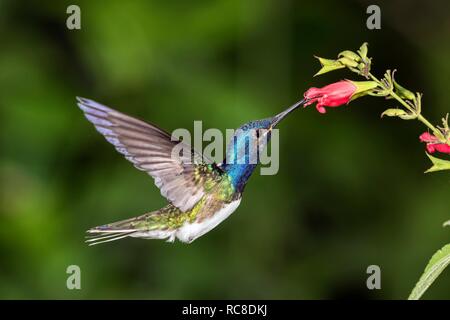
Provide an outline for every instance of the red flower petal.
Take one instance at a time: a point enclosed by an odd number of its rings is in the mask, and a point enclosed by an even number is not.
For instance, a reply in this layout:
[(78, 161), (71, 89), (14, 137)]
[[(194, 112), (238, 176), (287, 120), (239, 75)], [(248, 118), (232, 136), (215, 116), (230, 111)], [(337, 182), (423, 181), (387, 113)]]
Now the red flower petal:
[(450, 145), (445, 144), (441, 143), (437, 144), (432, 144), (429, 146), (433, 146), (435, 150), (439, 152), (444, 153), (450, 154)]
[(443, 153), (445, 153), (450, 154), (450, 145), (449, 145), (445, 143), (440, 143), (438, 138), (435, 136), (427, 132), (425, 132), (420, 135), (420, 141), (425, 142), (427, 143), (426, 148), (428, 153), (433, 153), (437, 151)]
[(425, 132), (421, 134), (419, 138), (421, 140), (419, 141), (430, 143), (435, 143), (439, 142), (439, 139), (433, 135), (428, 132)]
[(434, 153), (436, 151), (433, 144), (427, 144), (426, 147), (428, 153)]
[(313, 87), (309, 89), (304, 93), (304, 97), (309, 101), (305, 103), (305, 107), (317, 101), (316, 109), (322, 114), (326, 112), (325, 106), (332, 107), (336, 107), (341, 105), (348, 104), (352, 96), (355, 92), (357, 88), (351, 81), (345, 80), (341, 80), (343, 81), (336, 82), (321, 88), (317, 88)]

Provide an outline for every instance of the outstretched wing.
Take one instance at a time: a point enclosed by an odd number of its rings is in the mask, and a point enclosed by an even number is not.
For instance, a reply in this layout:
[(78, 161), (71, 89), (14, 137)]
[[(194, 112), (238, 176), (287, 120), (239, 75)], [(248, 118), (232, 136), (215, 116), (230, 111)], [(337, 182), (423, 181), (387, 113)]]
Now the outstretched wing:
[[(161, 194), (182, 211), (186, 211), (192, 208), (205, 194), (204, 181), (203, 177), (206, 173), (220, 176), (222, 170), (216, 166), (211, 170), (208, 169), (211, 162), (204, 158), (194, 150), (179, 140), (173, 141), (168, 133), (157, 127), (114, 110), (91, 100), (77, 97), (78, 105), (83, 111), (86, 117), (107, 140), (137, 168), (146, 172), (155, 179), (155, 184), (161, 190)], [(190, 150), (190, 154), (182, 153), (172, 157), (173, 148), (178, 145), (184, 147), (184, 150)]]

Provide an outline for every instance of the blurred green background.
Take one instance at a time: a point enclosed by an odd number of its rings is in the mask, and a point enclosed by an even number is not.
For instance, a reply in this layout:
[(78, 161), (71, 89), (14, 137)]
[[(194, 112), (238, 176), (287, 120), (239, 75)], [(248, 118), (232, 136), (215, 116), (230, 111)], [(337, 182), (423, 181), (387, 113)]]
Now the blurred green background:
[[(344, 49), (357, 49), (362, 42), (369, 41), (374, 73), (380, 77), (386, 68), (398, 68), (397, 80), (409, 88), (424, 92), (424, 114), (436, 124), (449, 109), (450, 41), (449, 1), (381, 1), (382, 30), (366, 29), (366, 7), (374, 1), (231, 1), (196, 1), (0, 1), (0, 298), (216, 299), (221, 298), (307, 299), (351, 298), (364, 299), (406, 299), (433, 252), (450, 241), (449, 231), (440, 226), (450, 217), (449, 177), (448, 173), (422, 174), (430, 164), (417, 137), (425, 130), (418, 122), (378, 118), (383, 109), (394, 106), (393, 102), (365, 97), (321, 116), (313, 107), (296, 112), (280, 126), (280, 170), (276, 176), (261, 176), (256, 172), (247, 187), (240, 208), (221, 226), (189, 245), (159, 241), (128, 239), (89, 248), (84, 242), (86, 228), (130, 217), (161, 207), (166, 203), (148, 175), (135, 169), (98, 134), (75, 105), (75, 95), (93, 99), (152, 122), (170, 131), (182, 127), (192, 129), (194, 120), (204, 120), (204, 128), (235, 128), (247, 121), (271, 116), (298, 100), (309, 86), (320, 86), (345, 78), (358, 78), (342, 70), (312, 79), (319, 66), (313, 54), (331, 58)], [(450, 298), (450, 274), (447, 270), (423, 298)], [(81, 266), (82, 290), (66, 289), (66, 267), (73, 264)], [(81, 30), (66, 29), (66, 6), (76, 3), (81, 7)], [(381, 290), (368, 291), (366, 268), (372, 264), (380, 265), (382, 274)]]

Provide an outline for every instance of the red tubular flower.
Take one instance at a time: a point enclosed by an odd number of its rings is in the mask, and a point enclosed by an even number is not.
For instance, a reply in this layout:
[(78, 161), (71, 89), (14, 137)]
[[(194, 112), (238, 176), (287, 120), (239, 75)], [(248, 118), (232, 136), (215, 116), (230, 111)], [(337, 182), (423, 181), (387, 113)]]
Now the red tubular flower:
[(449, 145), (445, 143), (441, 143), (437, 137), (427, 132), (425, 132), (419, 136), (421, 142), (425, 142), (427, 144), (426, 147), (428, 153), (433, 153), (437, 151), (443, 153), (445, 153), (450, 154), (450, 145)]
[(311, 88), (304, 93), (304, 97), (308, 100), (305, 104), (305, 107), (317, 101), (316, 109), (322, 114), (326, 112), (325, 106), (332, 107), (336, 107), (344, 104), (348, 104), (356, 95), (360, 96), (365, 94), (377, 86), (376, 82), (370, 81), (364, 81), (360, 82), (347, 80), (342, 80), (340, 81), (321, 88)]
[(326, 113), (324, 106), (334, 107), (339, 106), (344, 104), (348, 104), (352, 96), (355, 92), (357, 88), (351, 81), (343, 80), (338, 82), (328, 85), (322, 88), (317, 88), (313, 87), (308, 90), (304, 93), (304, 97), (309, 100), (304, 106), (307, 106), (315, 102), (317, 102), (316, 108), (320, 114)]

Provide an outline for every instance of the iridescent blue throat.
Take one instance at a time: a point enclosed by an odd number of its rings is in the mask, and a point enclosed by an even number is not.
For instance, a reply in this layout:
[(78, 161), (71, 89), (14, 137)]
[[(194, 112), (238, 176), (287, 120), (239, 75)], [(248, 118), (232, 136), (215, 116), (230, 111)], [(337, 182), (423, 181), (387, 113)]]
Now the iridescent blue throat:
[(267, 119), (259, 120), (250, 122), (240, 127), (236, 132), (227, 148), (227, 156), (222, 165), (222, 169), (228, 174), (231, 179), (232, 183), (235, 188), (236, 192), (242, 192), (248, 180), (259, 162), (259, 151), (265, 148), (266, 144), (270, 139), (270, 132), (264, 140), (255, 143), (250, 143), (250, 140), (259, 137), (258, 129), (265, 129), (269, 128), (273, 120), (269, 118)]

